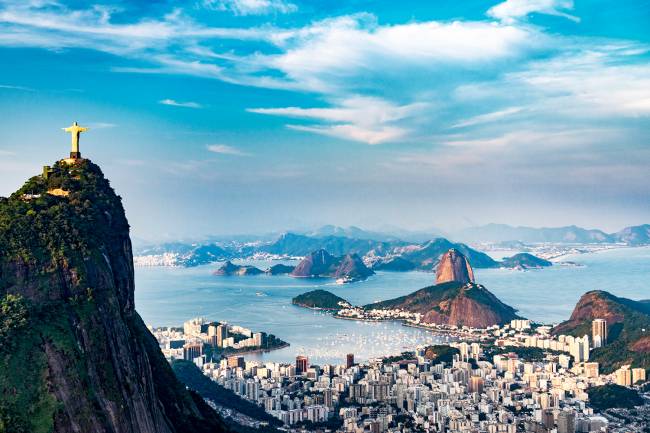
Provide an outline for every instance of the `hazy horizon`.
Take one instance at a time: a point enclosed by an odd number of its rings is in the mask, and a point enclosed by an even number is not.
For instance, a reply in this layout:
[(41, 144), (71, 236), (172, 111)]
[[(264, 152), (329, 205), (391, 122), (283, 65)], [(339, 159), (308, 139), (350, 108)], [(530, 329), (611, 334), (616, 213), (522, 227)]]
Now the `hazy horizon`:
[(117, 0), (93, 3), (0, 0), (0, 51), (7, 66), (0, 71), (0, 196), (14, 192), (26, 179), (69, 152), (69, 136), (60, 130), (75, 121), (91, 129), (81, 137), (81, 154), (99, 164), (122, 198), (135, 237), (156, 240), (203, 237), (207, 235), (278, 232), (328, 224), (376, 229), (388, 225), (416, 231), (438, 228), (447, 231), (490, 223), (538, 227), (577, 226), (615, 232), (627, 226), (650, 222), (650, 26), (650, 4), (640, 2), (623, 7), (601, 2), (551, 0), (543, 2), (502, 1), (376, 2), (361, 0), (342, 3), (287, 0), (222, 0), (141, 2)]

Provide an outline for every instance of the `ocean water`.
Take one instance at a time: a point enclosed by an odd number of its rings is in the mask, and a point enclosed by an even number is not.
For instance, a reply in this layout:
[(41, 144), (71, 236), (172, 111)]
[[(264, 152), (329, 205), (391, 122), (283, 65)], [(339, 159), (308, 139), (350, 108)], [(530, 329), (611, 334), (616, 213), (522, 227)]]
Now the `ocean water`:
[[(296, 295), (319, 288), (331, 291), (357, 305), (404, 295), (433, 283), (436, 275), (423, 272), (392, 273), (381, 272), (365, 281), (346, 285), (337, 285), (330, 279), (298, 279), (287, 276), (259, 276), (225, 277), (211, 275), (218, 265), (213, 264), (194, 268), (136, 268), (136, 307), (146, 323), (155, 326), (180, 326), (184, 321), (197, 316), (233, 323), (273, 334), (290, 343), (290, 347), (264, 354), (246, 355), (250, 358), (290, 362), (297, 354), (306, 354), (314, 363), (342, 363), (347, 353), (354, 353), (358, 360), (403, 352), (417, 345), (442, 342), (445, 338), (426, 331), (402, 326), (397, 323), (369, 323), (335, 319), (330, 314), (292, 306), (291, 299)], [(650, 248), (623, 248), (565, 258), (582, 265), (578, 267), (558, 266), (541, 270), (521, 271), (494, 269), (476, 270), (476, 278), (504, 302), (518, 309), (521, 316), (546, 323), (554, 323), (567, 319), (579, 297), (588, 290), (600, 289), (634, 299), (650, 299)], [(270, 263), (251, 262), (262, 269)]]

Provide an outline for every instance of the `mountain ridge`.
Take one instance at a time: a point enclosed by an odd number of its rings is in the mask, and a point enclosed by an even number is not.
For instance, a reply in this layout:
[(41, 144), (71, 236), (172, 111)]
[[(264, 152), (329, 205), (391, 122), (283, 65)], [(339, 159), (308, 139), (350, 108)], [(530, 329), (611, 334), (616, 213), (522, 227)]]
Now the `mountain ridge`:
[(574, 225), (558, 227), (544, 227), (514, 226), (503, 224), (490, 223), (485, 225), (466, 228), (455, 233), (456, 238), (471, 242), (485, 242), (492, 243), (518, 241), (528, 243), (580, 243), (584, 244), (615, 243), (622, 243), (633, 246), (650, 244), (650, 224), (645, 224), (626, 227), (617, 232), (609, 233), (599, 229), (587, 229)]
[(635, 367), (650, 369), (650, 300), (637, 301), (617, 296), (605, 291), (597, 290), (588, 292), (581, 296), (568, 320), (557, 325), (553, 330), (554, 334), (569, 334), (574, 336), (591, 335), (591, 322), (595, 319), (606, 319), (608, 329), (608, 340), (605, 346), (593, 350), (590, 356), (590, 360), (599, 362), (603, 371), (608, 372), (627, 364), (631, 364)]
[(504, 324), (518, 317), (515, 309), (503, 303), (483, 286), (479, 284), (471, 283), (464, 284), (456, 281), (450, 281), (420, 289), (407, 295), (384, 301), (365, 305), (364, 309), (399, 309), (423, 315), (421, 321), (425, 323), (433, 323), (441, 325), (468, 326), (479, 328), (484, 328), (498, 324)]

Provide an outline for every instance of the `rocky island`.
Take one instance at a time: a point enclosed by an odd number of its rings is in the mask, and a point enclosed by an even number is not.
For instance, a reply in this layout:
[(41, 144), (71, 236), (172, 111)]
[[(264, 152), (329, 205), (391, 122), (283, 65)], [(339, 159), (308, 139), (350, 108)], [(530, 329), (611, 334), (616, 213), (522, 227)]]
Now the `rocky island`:
[(334, 257), (322, 248), (309, 254), (297, 265), (290, 275), (296, 277), (303, 277), (312, 278), (317, 277), (336, 278), (338, 282), (352, 282), (362, 280), (374, 274), (374, 272), (366, 266), (357, 254), (348, 254), (341, 257)]
[(529, 269), (539, 269), (552, 266), (554, 264), (547, 260), (538, 257), (529, 253), (521, 253), (502, 259), (501, 264), (502, 266), (507, 268), (522, 269), (522, 270)]
[(292, 299), (292, 304), (299, 306), (313, 309), (330, 310), (339, 310), (343, 308), (347, 308), (351, 306), (349, 302), (342, 298), (328, 291), (319, 289), (302, 294), (297, 296)]
[(213, 272), (213, 275), (222, 276), (236, 276), (257, 275), (262, 274), (265, 272), (254, 266), (246, 265), (238, 265), (234, 264), (230, 261), (226, 261), (220, 268)]
[(288, 265), (282, 264), (276, 264), (271, 266), (264, 272), (270, 275), (275, 275), (290, 274), (295, 268), (295, 266)]

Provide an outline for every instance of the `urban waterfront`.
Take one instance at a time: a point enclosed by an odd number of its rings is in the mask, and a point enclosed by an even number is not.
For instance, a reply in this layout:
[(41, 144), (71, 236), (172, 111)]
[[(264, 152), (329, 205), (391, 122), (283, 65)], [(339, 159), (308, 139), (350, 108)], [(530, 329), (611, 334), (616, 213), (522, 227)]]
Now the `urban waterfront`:
[[(354, 352), (358, 359), (395, 354), (422, 344), (430, 344), (444, 341), (430, 332), (391, 322), (371, 323), (335, 319), (329, 313), (314, 311), (291, 305), (291, 297), (316, 288), (325, 288), (357, 305), (403, 295), (433, 283), (434, 274), (421, 272), (381, 272), (366, 281), (345, 285), (337, 285), (331, 280), (298, 279), (285, 276), (268, 276), (218, 277), (210, 273), (218, 267), (214, 264), (192, 268), (172, 268), (166, 267), (136, 268), (136, 306), (146, 323), (155, 326), (178, 326), (192, 317), (203, 316), (210, 320), (222, 320), (270, 333), (290, 343), (290, 347), (268, 353), (249, 355), (246, 359), (262, 359), (272, 361), (289, 361), (299, 354), (305, 354), (315, 362), (342, 363), (346, 353)], [(579, 297), (588, 290), (603, 289), (617, 295), (637, 299), (650, 299), (650, 248), (622, 248), (564, 258), (584, 266), (555, 266), (544, 270), (518, 271), (499, 269), (476, 269), (477, 280), (505, 302), (517, 308), (522, 316), (547, 323), (567, 319)], [(268, 263), (252, 263), (262, 267)]]

